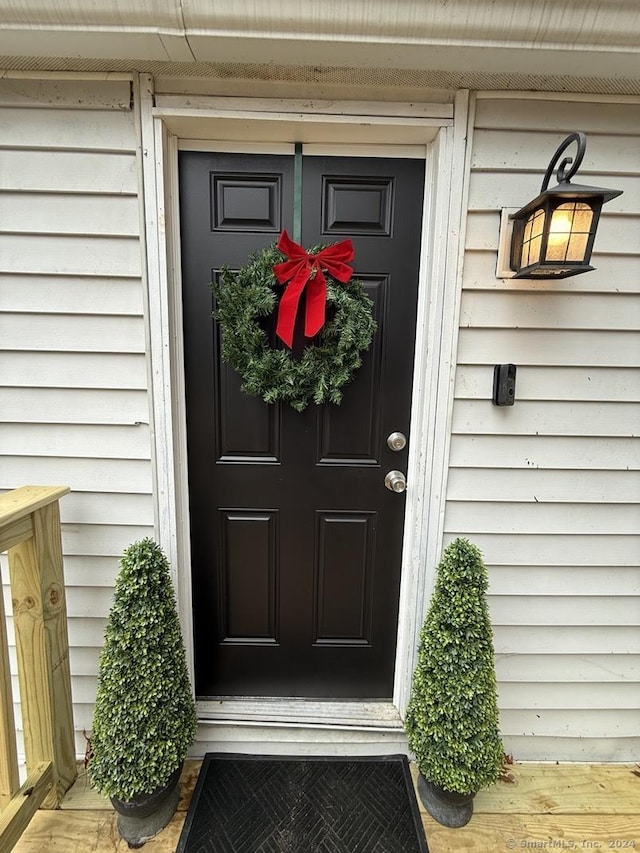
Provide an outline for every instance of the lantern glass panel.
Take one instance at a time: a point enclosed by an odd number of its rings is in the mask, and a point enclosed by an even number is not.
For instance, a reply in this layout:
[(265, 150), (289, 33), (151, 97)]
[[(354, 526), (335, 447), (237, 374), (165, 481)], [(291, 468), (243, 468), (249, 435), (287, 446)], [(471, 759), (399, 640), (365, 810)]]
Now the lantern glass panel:
[(574, 262), (579, 263), (583, 261), (588, 245), (593, 218), (593, 210), (588, 204), (581, 202), (570, 202), (559, 205), (553, 212), (551, 220), (545, 256), (546, 261)]
[(533, 212), (525, 223), (523, 237), (523, 241), (521, 261), (521, 267), (526, 267), (539, 261), (542, 247), (542, 234), (544, 229), (545, 215), (545, 210), (541, 208)]

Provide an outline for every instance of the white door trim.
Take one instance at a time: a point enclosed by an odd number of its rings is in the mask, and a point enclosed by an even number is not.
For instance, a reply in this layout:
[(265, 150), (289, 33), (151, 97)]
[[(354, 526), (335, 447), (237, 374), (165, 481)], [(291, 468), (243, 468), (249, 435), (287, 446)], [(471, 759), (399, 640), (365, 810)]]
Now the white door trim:
[[(408, 699), (418, 634), (432, 586), (434, 568), (441, 549), (459, 305), (463, 228), (469, 102), (468, 93), (460, 92), (456, 97), (454, 119), (443, 119), (432, 143), (434, 126), (429, 122), (423, 149), (427, 170), (425, 190), (410, 447), (399, 622), (393, 702), (372, 703), (333, 703), (298, 700), (242, 699), (242, 711), (235, 700), (227, 715), (219, 703), (199, 703), (199, 714), (204, 724), (255, 725), (262, 738), (269, 726), (316, 729), (319, 717), (332, 720), (328, 725), (344, 731), (346, 740), (350, 731), (401, 731), (401, 719)], [(172, 563), (187, 654), (193, 676), (193, 644), (186, 451), (186, 411), (184, 391), (177, 159), (180, 138), (170, 131), (160, 110), (153, 108), (150, 77), (141, 74), (141, 139), (143, 162), (150, 164), (142, 170), (147, 254), (153, 257), (149, 265), (149, 338), (155, 450), (155, 490), (158, 497), (157, 535)], [(406, 118), (406, 141), (401, 117), (395, 116), (394, 137), (388, 146), (416, 145), (416, 117)], [(342, 115), (340, 125), (334, 126), (340, 146), (362, 142), (350, 134), (348, 116)], [(295, 122), (309, 135), (309, 126), (304, 115), (289, 116), (281, 131), (289, 135)], [(213, 116), (203, 113), (203, 136), (216, 134)], [(198, 127), (198, 115), (193, 109), (189, 116), (189, 139)], [(378, 150), (383, 157), (394, 149), (383, 144)], [(353, 116), (353, 126), (362, 127), (362, 115)], [(200, 138), (198, 148), (215, 147)], [(249, 136), (251, 150), (255, 152), (257, 140)], [(339, 128), (345, 128), (344, 140), (339, 138)], [(287, 136), (276, 142), (291, 143)], [(227, 137), (225, 148), (235, 142)]]
[(407, 503), (405, 523), (394, 691), (394, 703), (403, 718), (408, 703), (419, 635), (435, 580), (435, 570), (442, 546), (456, 361), (469, 172), (473, 111), (467, 90), (456, 95), (454, 126), (442, 129), (435, 143), (427, 148), (426, 181), (416, 339)]

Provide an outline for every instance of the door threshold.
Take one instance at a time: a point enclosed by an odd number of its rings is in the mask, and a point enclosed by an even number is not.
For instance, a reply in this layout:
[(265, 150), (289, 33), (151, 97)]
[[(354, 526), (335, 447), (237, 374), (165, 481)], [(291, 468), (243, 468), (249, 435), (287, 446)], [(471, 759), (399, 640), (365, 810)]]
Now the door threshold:
[(196, 701), (198, 720), (204, 724), (228, 724), (251, 726), (266, 726), (294, 728), (318, 728), (402, 732), (403, 727), (398, 708), (389, 700), (376, 700), (350, 701), (291, 698), (219, 697)]

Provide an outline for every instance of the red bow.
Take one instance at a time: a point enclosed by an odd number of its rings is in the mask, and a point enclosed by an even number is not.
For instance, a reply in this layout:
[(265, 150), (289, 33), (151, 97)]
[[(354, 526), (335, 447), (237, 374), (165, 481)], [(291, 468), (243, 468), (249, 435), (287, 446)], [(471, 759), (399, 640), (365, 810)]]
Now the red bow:
[(301, 246), (289, 238), (285, 229), (280, 236), (277, 247), (289, 259), (273, 266), (273, 271), (281, 285), (289, 281), (280, 301), (276, 334), (290, 347), (292, 346), (295, 321), (302, 291), (307, 287), (304, 336), (314, 337), (325, 323), (326, 281), (322, 271), (327, 272), (340, 282), (345, 283), (351, 278), (353, 270), (346, 262), (354, 260), (354, 251), (352, 241), (348, 239), (327, 247), (316, 254), (310, 254)]

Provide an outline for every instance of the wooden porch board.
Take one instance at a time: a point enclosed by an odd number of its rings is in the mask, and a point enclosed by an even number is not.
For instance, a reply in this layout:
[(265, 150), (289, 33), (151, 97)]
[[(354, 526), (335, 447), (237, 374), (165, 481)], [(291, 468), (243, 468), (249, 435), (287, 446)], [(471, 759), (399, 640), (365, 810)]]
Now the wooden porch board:
[(640, 848), (640, 816), (574, 815), (522, 815), (510, 814), (504, 815), (476, 813), (467, 827), (455, 830), (444, 828), (428, 816), (423, 817), (430, 853), (507, 853), (511, 850), (579, 851), (590, 850), (632, 850)]
[[(634, 765), (582, 765), (516, 764), (509, 768), (513, 782), (501, 782), (477, 796), (474, 818), (466, 828), (449, 830), (436, 823), (420, 808), (431, 853), (500, 853), (511, 850), (640, 850), (640, 778), (633, 773)], [(57, 811), (40, 811), (34, 817), (24, 836), (14, 849), (16, 853), (69, 853), (125, 853), (129, 846), (118, 837), (115, 815), (108, 802), (89, 787), (86, 775), (81, 768), (78, 779)], [(157, 838), (144, 845), (145, 853), (174, 853), (197, 777), (200, 761), (186, 762), (181, 781), (182, 794), (177, 813), (169, 826)]]
[[(128, 843), (119, 837), (116, 823), (117, 815), (112, 811), (75, 811), (52, 810), (38, 812), (33, 819), (27, 831), (12, 853), (76, 853), (129, 853)], [(143, 850), (147, 853), (175, 853), (186, 812), (178, 812), (169, 825), (154, 839), (144, 845)]]
[(517, 764), (509, 767), (508, 772), (513, 778), (512, 782), (499, 783), (476, 795), (475, 810), (482, 813), (554, 814), (577, 814), (638, 815), (640, 811), (640, 777), (635, 775), (634, 770), (640, 774), (640, 768), (633, 765), (553, 764)]

